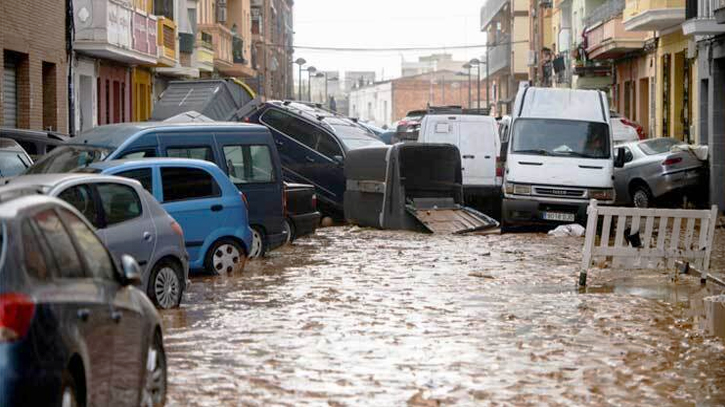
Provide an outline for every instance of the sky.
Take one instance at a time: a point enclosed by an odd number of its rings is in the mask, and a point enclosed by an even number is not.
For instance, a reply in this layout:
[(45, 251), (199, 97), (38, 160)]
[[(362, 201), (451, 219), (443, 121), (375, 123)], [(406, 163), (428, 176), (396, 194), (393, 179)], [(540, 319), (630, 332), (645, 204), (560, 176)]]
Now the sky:
[[(296, 0), (294, 6), (294, 42), (296, 46), (371, 48), (453, 46), (485, 44), (485, 36), (479, 28), (480, 9), (486, 0)], [(376, 71), (378, 80), (386, 80), (400, 76), (401, 60), (416, 61), (419, 56), (443, 51), (422, 51), (348, 52), (296, 49), (294, 59), (301, 57), (308, 61), (308, 65), (324, 71), (342, 71), (349, 70)], [(481, 56), (483, 49), (450, 50), (455, 59), (465, 61)]]

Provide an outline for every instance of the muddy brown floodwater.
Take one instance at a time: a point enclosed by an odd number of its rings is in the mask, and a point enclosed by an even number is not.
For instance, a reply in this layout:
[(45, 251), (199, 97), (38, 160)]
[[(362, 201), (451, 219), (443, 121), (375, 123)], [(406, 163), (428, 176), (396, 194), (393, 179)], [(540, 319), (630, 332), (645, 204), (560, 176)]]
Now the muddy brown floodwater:
[(169, 370), (168, 404), (172, 406), (325, 405), (414, 406), (453, 405), (690, 405), (713, 406), (725, 404), (725, 348), (721, 340), (704, 336), (699, 329), (701, 299), (710, 293), (691, 277), (672, 284), (664, 274), (653, 272), (618, 274), (611, 271), (590, 274), (588, 292), (578, 292), (576, 285), (582, 238), (556, 238), (535, 234), (476, 236), (439, 236), (343, 227), (323, 228), (314, 236), (272, 253), (267, 260), (251, 262), (243, 274), (220, 278), (195, 278), (181, 308), (163, 314)]

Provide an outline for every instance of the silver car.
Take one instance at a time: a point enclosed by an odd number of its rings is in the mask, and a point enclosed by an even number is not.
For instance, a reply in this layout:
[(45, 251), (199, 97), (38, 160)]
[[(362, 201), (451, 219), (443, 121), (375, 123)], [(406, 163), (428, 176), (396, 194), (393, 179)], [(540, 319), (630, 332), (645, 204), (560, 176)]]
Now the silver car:
[(7, 182), (9, 188), (28, 189), (64, 200), (76, 208), (97, 228), (96, 232), (113, 254), (119, 258), (124, 254), (129, 254), (137, 260), (142, 270), (142, 289), (157, 307), (166, 309), (178, 306), (187, 285), (189, 268), (188, 259), (181, 227), (142, 186), (138, 181), (119, 177), (83, 174), (41, 174), (19, 176)]
[(687, 145), (678, 140), (670, 138), (658, 138), (641, 141), (625, 143), (616, 147), (624, 150), (625, 164), (623, 168), (615, 170), (615, 184), (617, 203), (644, 208), (651, 207), (659, 200), (677, 193), (697, 192), (696, 188), (705, 183), (707, 171), (706, 163), (700, 160), (691, 152), (687, 150)]

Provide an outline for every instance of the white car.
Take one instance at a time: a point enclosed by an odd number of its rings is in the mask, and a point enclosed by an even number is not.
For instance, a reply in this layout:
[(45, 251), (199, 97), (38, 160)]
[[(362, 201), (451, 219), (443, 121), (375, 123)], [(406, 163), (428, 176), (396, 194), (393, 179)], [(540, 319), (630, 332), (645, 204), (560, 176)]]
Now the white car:
[(613, 143), (616, 145), (624, 143), (638, 141), (644, 138), (642, 126), (618, 114), (617, 112), (611, 111), (610, 114), (610, 123), (612, 131)]

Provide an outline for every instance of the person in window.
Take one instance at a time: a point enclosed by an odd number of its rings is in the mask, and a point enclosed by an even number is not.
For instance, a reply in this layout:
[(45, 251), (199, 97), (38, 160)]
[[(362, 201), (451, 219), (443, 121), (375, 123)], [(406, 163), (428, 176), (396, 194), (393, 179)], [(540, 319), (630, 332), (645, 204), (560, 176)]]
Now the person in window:
[(587, 138), (587, 142), (584, 149), (583, 154), (591, 158), (604, 158), (604, 147), (603, 137), (596, 134), (592, 134)]

